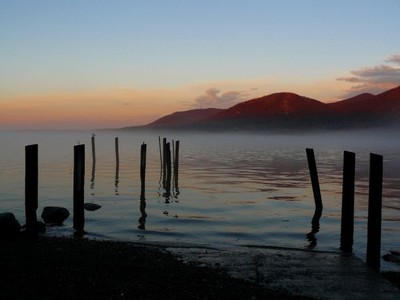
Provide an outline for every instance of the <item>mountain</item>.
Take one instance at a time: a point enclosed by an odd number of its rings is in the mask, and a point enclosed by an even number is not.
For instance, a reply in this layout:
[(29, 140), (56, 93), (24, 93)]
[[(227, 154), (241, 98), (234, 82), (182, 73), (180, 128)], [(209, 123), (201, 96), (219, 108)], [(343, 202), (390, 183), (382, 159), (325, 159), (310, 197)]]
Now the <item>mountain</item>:
[(240, 103), (215, 115), (209, 118), (213, 120), (236, 119), (251, 119), (273, 117), (279, 117), (283, 116), (288, 117), (303, 116), (317, 114), (324, 114), (328, 112), (326, 104), (310, 98), (303, 97), (293, 93), (275, 93), (270, 95)]
[(371, 103), (375, 102), (375, 95), (368, 93), (365, 93), (358, 95), (351, 98), (328, 104), (332, 109), (338, 113), (351, 113), (359, 111), (362, 109), (369, 109), (370, 106), (371, 108)]
[(174, 127), (180, 127), (189, 126), (192, 124), (203, 121), (223, 110), (221, 109), (207, 108), (209, 109), (197, 109), (186, 111), (176, 112), (169, 115), (163, 117), (147, 125), (147, 127), (153, 128)]
[(199, 109), (177, 112), (163, 117), (145, 126), (147, 128), (170, 128), (216, 130), (214, 129), (229, 130), (270, 130), (321, 129), (326, 128), (335, 129), (372, 127), (396, 124), (400, 124), (400, 86), (377, 95), (365, 93), (351, 98), (328, 104), (309, 98), (292, 93), (277, 93), (242, 102), (227, 109)]

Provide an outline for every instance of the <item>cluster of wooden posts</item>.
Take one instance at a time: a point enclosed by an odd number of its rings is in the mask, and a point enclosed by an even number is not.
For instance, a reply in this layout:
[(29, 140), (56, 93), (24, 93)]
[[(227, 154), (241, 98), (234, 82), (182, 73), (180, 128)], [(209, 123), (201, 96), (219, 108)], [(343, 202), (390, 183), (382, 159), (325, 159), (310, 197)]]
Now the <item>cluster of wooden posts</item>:
[[(381, 233), (382, 205), (383, 158), (381, 155), (370, 153), (370, 160), (369, 188), (368, 211), (367, 246), (366, 260), (367, 264), (378, 272), (380, 267)], [(342, 202), (341, 223), (340, 249), (345, 252), (352, 252), (354, 236), (354, 203), (355, 181), (355, 153), (347, 151), (344, 152), (343, 169)], [(312, 221), (312, 226), (319, 226), (319, 220), (322, 214), (323, 207), (314, 153), (313, 149), (307, 148), (306, 151), (315, 202), (315, 212)]]
[[(27, 231), (31, 233), (36, 233), (37, 216), (36, 213), (38, 206), (38, 144), (25, 146), (25, 203), (26, 225)], [(85, 192), (84, 188), (85, 178), (85, 144), (74, 146), (73, 190), (73, 227), (77, 233), (84, 233), (84, 204)], [(171, 180), (173, 179), (175, 191), (179, 192), (178, 184), (179, 164), (179, 148), (180, 142), (176, 141), (172, 143), (173, 149), (171, 153), (171, 143), (167, 143), (166, 137), (163, 140), (163, 145), (161, 149), (161, 140), (159, 137), (161, 169), (163, 180), (163, 187), (166, 192), (164, 195), (168, 199), (171, 195)], [(146, 171), (147, 144), (143, 143), (140, 149), (140, 173), (141, 189), (140, 196), (142, 216), (145, 221), (145, 193)], [(94, 182), (96, 159), (95, 135), (91, 137), (92, 155), (92, 174), (91, 181)], [(115, 139), (116, 171), (115, 178), (117, 186), (119, 179), (119, 140), (117, 136)], [(172, 175), (172, 160), (173, 162), (173, 176)], [(173, 160), (170, 156), (173, 155)]]
[[(382, 196), (383, 164), (383, 156), (370, 153), (369, 201), (368, 206), (367, 264), (378, 271), (380, 267)], [(342, 202), (341, 229), (340, 249), (345, 252), (352, 252), (354, 236), (354, 213), (355, 169), (355, 153), (344, 151)], [(25, 205), (27, 230), (34, 230), (37, 222), (36, 211), (38, 207), (38, 145), (30, 145), (25, 148), (26, 157), (25, 166)], [(85, 145), (75, 145), (74, 150), (73, 200), (73, 228), (79, 233), (84, 233), (84, 188), (85, 166)], [(167, 143), (164, 137), (162, 142), (159, 136), (159, 145), (162, 176), (162, 185), (166, 192), (166, 197), (170, 198), (172, 171), (172, 153), (173, 155), (173, 180), (176, 190), (178, 190), (179, 140), (172, 144), (173, 149), (171, 153), (171, 143)], [(312, 221), (312, 228), (319, 228), (319, 223), (322, 213), (323, 207), (314, 153), (313, 149), (307, 148), (306, 151), (315, 203), (315, 211)], [(141, 191), (140, 195), (142, 216), (145, 221), (145, 186), (147, 145), (142, 143), (140, 153), (140, 169)], [(116, 181), (118, 180), (119, 162), (118, 137), (115, 141), (116, 157)], [(94, 136), (92, 136), (92, 145), (93, 171), (96, 162)]]

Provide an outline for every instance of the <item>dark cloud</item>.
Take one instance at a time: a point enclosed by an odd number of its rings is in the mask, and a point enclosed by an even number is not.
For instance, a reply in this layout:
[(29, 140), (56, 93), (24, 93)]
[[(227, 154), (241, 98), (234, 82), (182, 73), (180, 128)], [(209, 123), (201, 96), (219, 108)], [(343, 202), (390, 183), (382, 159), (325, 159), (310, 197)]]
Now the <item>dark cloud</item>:
[[(380, 65), (378, 66), (362, 68), (349, 72), (354, 76), (345, 77), (341, 77), (336, 80), (344, 81), (356, 84), (357, 85), (353, 85), (344, 97), (350, 97), (362, 93), (371, 93), (375, 94), (380, 93), (386, 90), (400, 85), (400, 69), (398, 66), (388, 65)], [(400, 54), (396, 54), (388, 57), (385, 61), (389, 63), (400, 64)]]
[(226, 108), (231, 106), (239, 102), (244, 101), (245, 94), (243, 92), (235, 91), (230, 91), (222, 93), (220, 89), (214, 87), (207, 90), (204, 95), (198, 96), (195, 100), (196, 104), (203, 108), (207, 108), (211, 107), (216, 108)]

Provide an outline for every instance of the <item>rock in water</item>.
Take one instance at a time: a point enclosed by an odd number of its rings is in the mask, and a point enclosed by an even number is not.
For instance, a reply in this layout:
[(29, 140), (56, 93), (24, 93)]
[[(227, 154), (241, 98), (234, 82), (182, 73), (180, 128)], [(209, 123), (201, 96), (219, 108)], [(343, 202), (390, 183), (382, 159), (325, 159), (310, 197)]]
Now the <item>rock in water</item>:
[(97, 210), (101, 208), (101, 205), (100, 205), (93, 203), (85, 203), (84, 205), (84, 209), (88, 210), (89, 211), (93, 211)]
[(68, 218), (70, 214), (69, 212), (66, 208), (60, 207), (53, 207), (47, 206), (49, 207), (44, 207), (43, 211), (41, 215), (42, 219), (47, 223), (51, 223), (55, 224), (60, 225)]
[(15, 237), (19, 234), (21, 227), (20, 223), (18, 221), (15, 217), (13, 213), (7, 212), (5, 213), (1, 213), (0, 216), (0, 239), (2, 239), (6, 238), (6, 239)]

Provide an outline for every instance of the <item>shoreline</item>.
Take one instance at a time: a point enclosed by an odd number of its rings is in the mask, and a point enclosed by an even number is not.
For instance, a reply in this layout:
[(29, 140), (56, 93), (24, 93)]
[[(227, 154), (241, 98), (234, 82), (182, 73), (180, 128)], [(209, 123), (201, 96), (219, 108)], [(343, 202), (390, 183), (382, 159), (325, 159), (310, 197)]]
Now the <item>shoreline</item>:
[(273, 290), (242, 279), (233, 278), (220, 268), (200, 267), (192, 263), (186, 263), (159, 247), (144, 246), (134, 245), (128, 242), (89, 240), (85, 238), (67, 237), (45, 237), (41, 236), (34, 240), (17, 239), (12, 241), (2, 241), (0, 249), (0, 268), (6, 276), (2, 276), (0, 280), (0, 298), (5, 299), (161, 299), (311, 299), (306, 297), (290, 295), (282, 291)]

